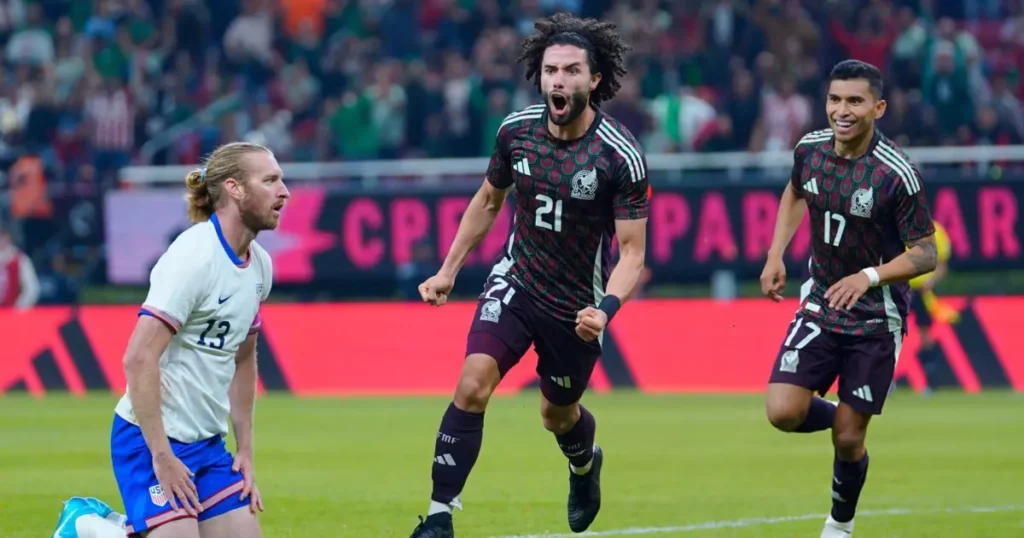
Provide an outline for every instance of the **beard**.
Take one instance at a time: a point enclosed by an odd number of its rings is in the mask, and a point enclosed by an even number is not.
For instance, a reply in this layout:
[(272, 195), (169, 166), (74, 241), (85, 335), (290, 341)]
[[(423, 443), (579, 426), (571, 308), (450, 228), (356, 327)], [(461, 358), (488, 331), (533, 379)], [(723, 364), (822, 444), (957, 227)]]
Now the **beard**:
[(242, 222), (246, 227), (254, 233), (266, 230), (272, 230), (277, 227), (278, 221), (271, 212), (263, 212), (253, 203), (249, 197), (245, 197), (239, 204), (239, 211)]
[[(589, 98), (589, 93), (585, 90), (581, 90), (574, 93), (568, 94), (561, 94), (554, 96), (549, 92), (545, 94), (545, 101), (548, 106), (549, 113), (549, 117), (554, 125), (563, 126), (570, 124), (582, 115), (588, 104)], [(561, 104), (563, 98), (566, 102), (560, 107), (555, 104)]]

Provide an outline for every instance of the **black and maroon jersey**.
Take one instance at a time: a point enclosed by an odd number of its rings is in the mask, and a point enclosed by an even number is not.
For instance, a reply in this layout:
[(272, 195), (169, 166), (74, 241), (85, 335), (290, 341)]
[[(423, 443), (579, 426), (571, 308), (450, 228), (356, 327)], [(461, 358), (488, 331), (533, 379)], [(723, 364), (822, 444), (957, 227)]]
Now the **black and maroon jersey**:
[(811, 278), (801, 289), (802, 310), (827, 330), (848, 334), (877, 334), (904, 330), (909, 306), (909, 284), (903, 283), (872, 287), (850, 311), (829, 309), (823, 294), (838, 280), (867, 268), (883, 264), (904, 253), (907, 243), (934, 234), (934, 228), (919, 172), (903, 151), (876, 129), (867, 153), (853, 160), (840, 157), (834, 153), (834, 138), (831, 128), (806, 134), (797, 144), (791, 182), (794, 189), (807, 203), (812, 233)]
[(538, 104), (508, 115), (500, 126), (487, 173), (488, 181), (499, 189), (514, 187), (515, 218), (503, 257), (495, 265), (491, 274), (505, 274), (533, 297), (543, 310), (560, 319), (574, 321), (578, 311), (600, 302), (610, 273), (611, 243), (617, 219), (642, 219), (648, 217), (648, 183), (645, 155), (638, 142), (625, 127), (599, 110), (588, 131), (580, 138), (570, 141), (555, 139), (548, 131), (546, 105)]

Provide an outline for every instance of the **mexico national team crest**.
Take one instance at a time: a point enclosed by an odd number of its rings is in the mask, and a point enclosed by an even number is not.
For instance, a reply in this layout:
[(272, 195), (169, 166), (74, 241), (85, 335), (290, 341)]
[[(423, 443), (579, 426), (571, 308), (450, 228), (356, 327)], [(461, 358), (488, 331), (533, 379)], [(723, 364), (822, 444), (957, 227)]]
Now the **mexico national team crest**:
[(861, 188), (854, 192), (851, 200), (850, 213), (855, 216), (866, 218), (870, 218), (873, 205), (873, 188)]
[(781, 363), (779, 369), (780, 372), (796, 373), (799, 363), (798, 350), (787, 350), (781, 357)]
[(578, 172), (573, 177), (572, 182), (571, 197), (576, 199), (585, 200), (595, 200), (598, 185), (596, 169), (586, 169)]
[(497, 300), (489, 300), (481, 308), (480, 320), (496, 323), (498, 322), (502, 311), (501, 301)]
[(154, 485), (149, 488), (149, 492), (152, 503), (157, 506), (162, 506), (166, 505), (168, 501), (162, 490), (161, 485)]

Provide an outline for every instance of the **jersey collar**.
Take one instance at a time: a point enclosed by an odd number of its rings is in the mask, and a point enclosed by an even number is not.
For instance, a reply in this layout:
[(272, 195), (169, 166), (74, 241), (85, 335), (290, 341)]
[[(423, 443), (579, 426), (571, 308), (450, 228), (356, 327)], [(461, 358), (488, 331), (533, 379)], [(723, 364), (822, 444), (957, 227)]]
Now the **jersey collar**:
[(567, 140), (558, 139), (552, 136), (548, 128), (548, 107), (545, 105), (541, 119), (544, 131), (548, 139), (561, 143), (569, 144), (588, 137), (594, 134), (602, 121), (604, 115), (601, 109), (596, 107), (591, 106), (595, 112), (595, 115), (593, 120), (587, 131), (581, 136), (575, 139)]
[(247, 267), (252, 258), (251, 251), (251, 246), (247, 252), (247, 258), (249, 259), (244, 261), (238, 257), (231, 247), (223, 233), (217, 214), (215, 213), (211, 215), (210, 219), (220, 243), (232, 263), (241, 268)]
[[(864, 154), (860, 157), (858, 159), (872, 155), (883, 136), (877, 126), (873, 128), (871, 141)], [(828, 140), (826, 150), (827, 154), (840, 159), (847, 159), (838, 155), (835, 151), (835, 134), (834, 132)]]

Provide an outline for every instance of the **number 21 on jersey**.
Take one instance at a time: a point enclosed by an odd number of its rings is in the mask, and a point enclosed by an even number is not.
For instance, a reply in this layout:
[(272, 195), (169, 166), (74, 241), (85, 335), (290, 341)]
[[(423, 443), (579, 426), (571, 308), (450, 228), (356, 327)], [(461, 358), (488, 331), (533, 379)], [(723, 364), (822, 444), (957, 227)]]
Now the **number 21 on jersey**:
[(839, 246), (846, 224), (846, 220), (843, 215), (826, 211), (824, 223), (824, 242), (835, 247)]
[(542, 194), (538, 194), (534, 197), (542, 204), (536, 209), (535, 216), (535, 226), (542, 229), (552, 230), (556, 232), (561, 232), (562, 228), (562, 200), (554, 200), (549, 196)]

